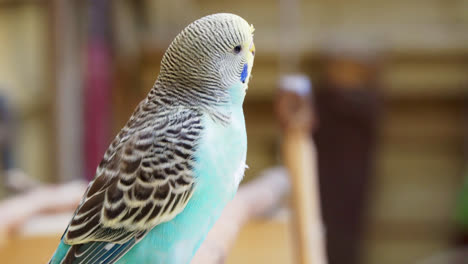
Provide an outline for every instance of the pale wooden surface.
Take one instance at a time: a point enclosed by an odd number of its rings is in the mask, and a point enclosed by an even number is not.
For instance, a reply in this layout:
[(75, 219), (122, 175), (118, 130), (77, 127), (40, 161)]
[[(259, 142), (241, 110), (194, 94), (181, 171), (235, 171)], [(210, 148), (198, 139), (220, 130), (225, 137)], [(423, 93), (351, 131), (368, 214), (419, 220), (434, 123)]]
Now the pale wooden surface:
[(290, 226), (289, 222), (285, 221), (274, 221), (257, 220), (249, 223), (242, 229), (235, 244), (230, 253), (226, 262), (226, 264), (248, 264), (252, 263), (259, 264), (292, 264), (293, 262)]
[[(226, 263), (228, 264), (251, 263), (288, 264), (292, 263), (291, 258), (291, 250), (289, 228), (288, 222), (283, 220), (256, 220), (248, 223), (241, 231), (238, 238), (228, 256)], [(60, 234), (55, 236), (17, 237), (10, 239), (8, 243), (0, 246), (0, 257), (1, 263), (16, 264), (25, 264), (46, 263), (56, 248), (60, 239)]]

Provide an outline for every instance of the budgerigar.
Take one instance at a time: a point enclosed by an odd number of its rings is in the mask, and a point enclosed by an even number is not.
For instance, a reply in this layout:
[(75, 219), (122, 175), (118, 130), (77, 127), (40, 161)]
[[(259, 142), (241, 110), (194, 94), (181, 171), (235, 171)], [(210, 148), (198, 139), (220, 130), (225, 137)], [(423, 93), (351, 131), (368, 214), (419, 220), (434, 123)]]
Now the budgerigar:
[(110, 145), (97, 169), (95, 178), (90, 184), (67, 229), (50, 263), (81, 263), (184, 264), (189, 263), (210, 229), (220, 215), (227, 202), (232, 199), (244, 174), (247, 145), (246, 131), (242, 106), (254, 60), (253, 27), (242, 18), (232, 14), (214, 14), (199, 19), (187, 26), (172, 42), (163, 57), (159, 75), (149, 94), (138, 106), (128, 122)]

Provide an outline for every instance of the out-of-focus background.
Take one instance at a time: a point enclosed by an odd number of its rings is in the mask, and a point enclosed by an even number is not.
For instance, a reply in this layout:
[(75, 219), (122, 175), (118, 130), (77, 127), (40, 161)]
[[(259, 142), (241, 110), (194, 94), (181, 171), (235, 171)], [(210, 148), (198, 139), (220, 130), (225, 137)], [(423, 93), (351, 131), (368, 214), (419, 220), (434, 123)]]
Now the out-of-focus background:
[[(0, 0), (0, 122), (1, 168), (0, 194), (3, 199), (19, 194), (39, 183), (60, 183), (80, 179), (90, 179), (109, 142), (124, 124), (137, 104), (148, 92), (157, 76), (162, 55), (172, 39), (190, 22), (210, 13), (227, 12), (239, 14), (255, 26), (256, 59), (253, 74), (244, 106), (249, 143), (247, 181), (257, 176), (262, 170), (280, 164), (280, 130), (274, 112), (279, 79), (282, 73), (290, 70), (287, 63), (296, 60), (294, 70), (307, 74), (312, 81), (314, 122), (312, 135), (317, 144), (323, 214), (327, 230), (330, 264), (349, 263), (375, 264), (417, 263), (468, 243), (468, 172), (468, 0), (372, 0), (260, 1), (176, 0), (94, 1)], [(249, 247), (249, 238), (234, 248), (236, 254)], [(278, 250), (263, 247), (260, 251), (271, 255)], [(280, 235), (274, 238), (285, 241), (289, 240)]]

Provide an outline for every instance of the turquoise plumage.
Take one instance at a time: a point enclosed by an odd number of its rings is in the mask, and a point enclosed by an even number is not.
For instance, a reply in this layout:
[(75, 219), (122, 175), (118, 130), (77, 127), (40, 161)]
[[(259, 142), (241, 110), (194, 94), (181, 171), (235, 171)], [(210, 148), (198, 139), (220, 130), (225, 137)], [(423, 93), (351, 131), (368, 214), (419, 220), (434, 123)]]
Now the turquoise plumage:
[(247, 147), (247, 140), (242, 105), (254, 59), (253, 28), (240, 17), (230, 14), (217, 14), (202, 18), (191, 24), (178, 35), (164, 55), (159, 76), (147, 98), (141, 102), (128, 122), (110, 146), (97, 170), (95, 179), (91, 182), (50, 263), (147, 263), (182, 264), (189, 263), (225, 206), (233, 198), (244, 172)]

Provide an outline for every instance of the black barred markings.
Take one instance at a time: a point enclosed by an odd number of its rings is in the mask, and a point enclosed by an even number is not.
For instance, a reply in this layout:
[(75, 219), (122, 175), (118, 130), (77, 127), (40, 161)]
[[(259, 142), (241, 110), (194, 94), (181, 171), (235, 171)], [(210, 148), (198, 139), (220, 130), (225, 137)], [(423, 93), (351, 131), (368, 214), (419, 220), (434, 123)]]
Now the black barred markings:
[[(159, 114), (145, 115), (153, 125), (147, 127), (146, 122), (128, 122), (132, 126), (128, 126), (115, 138), (120, 144), (113, 141), (98, 169), (99, 174), (91, 184), (85, 198), (71, 222), (65, 237), (65, 242), (69, 244), (80, 244), (84, 241), (109, 241), (123, 243), (127, 241), (115, 241), (115, 236), (110, 232), (99, 232), (103, 227), (109, 231), (118, 229), (128, 235), (121, 236), (127, 240), (132, 237), (129, 233), (145, 231), (161, 222), (169, 220), (184, 208), (193, 189), (194, 177), (192, 169), (194, 164), (193, 156), (201, 130), (201, 113), (190, 109), (175, 115), (170, 115), (164, 107), (160, 105), (162, 112), (167, 113), (169, 117), (163, 117)], [(147, 110), (151, 108), (138, 107), (137, 111)], [(178, 122), (172, 122), (170, 116), (176, 117)], [(136, 111), (135, 116), (142, 116)], [(161, 122), (166, 125), (161, 128)], [(151, 129), (157, 126), (159, 130)]]

